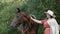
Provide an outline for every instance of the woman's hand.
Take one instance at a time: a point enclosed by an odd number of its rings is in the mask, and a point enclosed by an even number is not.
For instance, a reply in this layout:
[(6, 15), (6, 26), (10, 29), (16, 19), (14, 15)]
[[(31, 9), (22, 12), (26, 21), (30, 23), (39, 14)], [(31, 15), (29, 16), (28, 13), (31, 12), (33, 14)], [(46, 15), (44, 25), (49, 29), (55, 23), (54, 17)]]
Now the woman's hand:
[(35, 19), (33, 18), (31, 17), (31, 19)]
[(31, 17), (32, 20), (38, 23), (40, 23), (42, 22)]

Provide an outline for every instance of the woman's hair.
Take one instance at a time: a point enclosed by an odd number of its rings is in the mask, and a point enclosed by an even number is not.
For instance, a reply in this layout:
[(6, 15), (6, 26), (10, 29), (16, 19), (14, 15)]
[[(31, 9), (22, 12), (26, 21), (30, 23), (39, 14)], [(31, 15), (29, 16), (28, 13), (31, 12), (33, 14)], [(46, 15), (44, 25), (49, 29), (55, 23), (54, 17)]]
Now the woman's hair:
[(54, 18), (52, 15), (51, 18)]
[[(54, 17), (50, 15), (50, 18), (54, 18)], [(49, 18), (44, 18), (47, 19)]]

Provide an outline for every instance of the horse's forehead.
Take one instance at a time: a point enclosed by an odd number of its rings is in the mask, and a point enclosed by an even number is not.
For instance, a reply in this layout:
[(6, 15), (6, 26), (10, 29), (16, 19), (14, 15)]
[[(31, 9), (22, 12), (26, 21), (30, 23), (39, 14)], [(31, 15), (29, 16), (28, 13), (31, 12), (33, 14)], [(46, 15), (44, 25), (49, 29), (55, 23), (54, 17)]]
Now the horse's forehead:
[(19, 13), (15, 16), (20, 16), (21, 18), (28, 17), (26, 18), (30, 17), (28, 13), (24, 12), (20, 12), (22, 13)]
[(24, 12), (20, 13), (23, 14), (27, 14)]

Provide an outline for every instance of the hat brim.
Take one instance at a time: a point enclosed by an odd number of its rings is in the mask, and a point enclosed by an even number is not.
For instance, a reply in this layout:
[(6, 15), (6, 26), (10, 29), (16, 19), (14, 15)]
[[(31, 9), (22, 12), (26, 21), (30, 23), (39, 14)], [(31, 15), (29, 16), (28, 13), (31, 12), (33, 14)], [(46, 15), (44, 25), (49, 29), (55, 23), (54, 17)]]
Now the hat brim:
[[(51, 15), (51, 16), (53, 17), (57, 17), (55, 15)], [(43, 13), (48, 14), (50, 14), (46, 12)]]
[(45, 12), (43, 13), (47, 14), (49, 13)]

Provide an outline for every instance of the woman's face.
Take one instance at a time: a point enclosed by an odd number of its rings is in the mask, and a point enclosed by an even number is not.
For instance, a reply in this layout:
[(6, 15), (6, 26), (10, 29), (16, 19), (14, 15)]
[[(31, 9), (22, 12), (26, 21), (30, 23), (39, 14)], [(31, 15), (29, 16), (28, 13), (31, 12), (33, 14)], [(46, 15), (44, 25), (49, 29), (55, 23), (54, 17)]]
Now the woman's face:
[(48, 14), (46, 14), (47, 18), (50, 18), (50, 15)]

